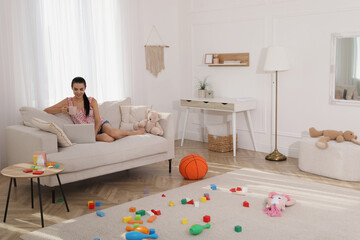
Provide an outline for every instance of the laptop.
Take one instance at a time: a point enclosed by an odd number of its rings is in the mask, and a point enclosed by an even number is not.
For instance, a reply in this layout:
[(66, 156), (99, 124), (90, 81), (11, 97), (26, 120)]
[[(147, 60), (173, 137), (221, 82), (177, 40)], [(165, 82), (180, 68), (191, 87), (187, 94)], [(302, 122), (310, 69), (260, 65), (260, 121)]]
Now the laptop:
[(66, 135), (70, 140), (73, 143), (92, 143), (96, 142), (94, 124), (64, 124), (64, 131)]

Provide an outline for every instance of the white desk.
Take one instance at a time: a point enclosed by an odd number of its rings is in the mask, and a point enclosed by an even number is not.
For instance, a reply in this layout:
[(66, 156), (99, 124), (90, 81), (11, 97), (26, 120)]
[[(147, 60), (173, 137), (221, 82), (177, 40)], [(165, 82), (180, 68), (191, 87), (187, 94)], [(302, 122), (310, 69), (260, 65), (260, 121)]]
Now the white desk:
[[(232, 113), (232, 118), (233, 140), (233, 155), (236, 156), (236, 148), (237, 150), (236, 141), (236, 113), (244, 111), (247, 119), (248, 128), (249, 128), (255, 152), (256, 150), (256, 146), (254, 132), (251, 119), (250, 110), (256, 109), (256, 100), (251, 98), (236, 99), (234, 98), (182, 98), (181, 101), (181, 106), (186, 108), (185, 118), (182, 137), (181, 146), (183, 145), (188, 117), (189, 108), (199, 109), (203, 109), (203, 115), (205, 110), (217, 111), (230, 112)], [(203, 121), (203, 127), (205, 127), (205, 123)]]

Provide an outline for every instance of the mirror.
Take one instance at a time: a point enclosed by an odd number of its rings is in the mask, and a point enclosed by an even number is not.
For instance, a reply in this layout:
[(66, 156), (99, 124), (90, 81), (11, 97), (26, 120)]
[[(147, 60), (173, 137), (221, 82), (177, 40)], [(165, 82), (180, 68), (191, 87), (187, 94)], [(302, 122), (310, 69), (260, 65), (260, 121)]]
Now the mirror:
[(330, 102), (337, 104), (360, 104), (360, 33), (351, 33), (347, 34), (332, 34), (331, 68), (330, 77), (331, 75), (330, 96)]

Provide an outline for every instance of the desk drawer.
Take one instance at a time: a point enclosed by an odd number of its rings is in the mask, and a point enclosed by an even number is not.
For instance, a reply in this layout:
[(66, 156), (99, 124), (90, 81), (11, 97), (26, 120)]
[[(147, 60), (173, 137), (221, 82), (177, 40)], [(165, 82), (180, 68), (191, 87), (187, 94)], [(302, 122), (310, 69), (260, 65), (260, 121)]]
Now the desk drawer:
[(182, 98), (181, 102), (181, 106), (189, 107), (202, 108), (207, 108), (214, 109), (214, 105), (216, 105), (212, 102), (209, 102), (205, 100), (204, 101), (192, 100), (183, 100)]
[(234, 111), (234, 104), (232, 103), (224, 103), (216, 102), (213, 107), (214, 109), (223, 110)]

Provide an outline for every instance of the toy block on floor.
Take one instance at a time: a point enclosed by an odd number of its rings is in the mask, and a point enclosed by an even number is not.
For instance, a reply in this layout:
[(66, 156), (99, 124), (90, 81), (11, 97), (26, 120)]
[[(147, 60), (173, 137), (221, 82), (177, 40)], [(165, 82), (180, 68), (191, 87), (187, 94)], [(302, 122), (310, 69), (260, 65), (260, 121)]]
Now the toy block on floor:
[(235, 232), (242, 232), (242, 227), (238, 225), (236, 226), (235, 227)]
[(64, 202), (64, 199), (58, 199), (59, 204), (60, 203)]
[(155, 229), (149, 229), (150, 231), (149, 235), (150, 234), (154, 234), (155, 233)]
[(95, 204), (94, 203), (90, 203), (89, 205), (89, 209), (94, 209), (95, 208)]
[(217, 186), (214, 184), (212, 184), (210, 185), (212, 190), (217, 190)]
[(174, 202), (172, 201), (170, 201), (169, 204), (169, 206), (172, 206), (170, 207), (174, 206)]
[(188, 204), (194, 204), (194, 200), (191, 200), (186, 203)]
[(123, 217), (123, 222), (126, 223), (128, 223), (131, 219), (132, 221), (132, 216), (128, 216), (130, 217)]
[(157, 210), (152, 209), (151, 211), (156, 215), (161, 215), (161, 211), (159, 210), (155, 211)]
[(162, 197), (166, 197), (166, 195), (164, 194), (162, 194)]
[(138, 223), (136, 223), (132, 226), (135, 228), (139, 227), (141, 225)]
[(203, 217), (203, 221), (207, 223), (210, 222), (210, 216), (206, 215)]
[(187, 218), (183, 218), (182, 220), (182, 224), (187, 224)]
[(105, 215), (105, 213), (101, 211), (97, 210), (96, 212), (97, 216), (104, 217)]
[(200, 201), (202, 202), (206, 202), (207, 201), (206, 197), (201, 197)]
[(94, 202), (92, 201), (88, 201), (88, 208), (91, 202), (92, 203)]
[(135, 220), (141, 220), (141, 215), (137, 214), (136, 213)]
[(237, 187), (236, 190), (237, 191), (242, 191), (242, 188), (241, 187)]
[(145, 210), (139, 210), (135, 212), (137, 213), (135, 214), (142, 216), (144, 216), (146, 214)]
[(246, 201), (244, 201), (243, 204), (244, 207), (248, 207), (249, 209), (249, 203)]
[(153, 216), (154, 214), (154, 213), (150, 211), (146, 211), (146, 214), (150, 215), (148, 216)]
[(151, 223), (155, 221), (157, 217), (158, 216), (153, 215), (155, 216), (151, 216), (147, 221), (147, 222)]
[(134, 224), (138, 223), (139, 224), (143, 224), (143, 220), (130, 220), (126, 223), (130, 224)]
[(136, 212), (136, 207), (130, 207), (129, 210), (129, 212)]
[(101, 202), (102, 201), (96, 201), (96, 205), (95, 203), (96, 207), (100, 207), (102, 205)]
[(231, 188), (230, 191), (231, 192), (236, 192), (236, 189), (235, 188)]
[(199, 202), (197, 201), (195, 201), (194, 204), (195, 207), (199, 207)]
[(185, 198), (181, 200), (181, 202), (183, 205), (187, 204), (187, 200)]
[(145, 189), (144, 192), (145, 194), (149, 194), (149, 190), (147, 189)]

